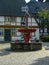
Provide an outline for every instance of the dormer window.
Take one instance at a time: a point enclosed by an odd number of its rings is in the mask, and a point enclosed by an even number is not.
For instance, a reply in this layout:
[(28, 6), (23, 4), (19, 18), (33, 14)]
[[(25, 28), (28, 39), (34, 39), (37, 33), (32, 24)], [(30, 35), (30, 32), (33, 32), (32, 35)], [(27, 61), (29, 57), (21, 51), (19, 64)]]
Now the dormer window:
[(11, 24), (14, 25), (15, 25), (16, 19), (16, 17), (11, 17)]
[(26, 6), (21, 8), (21, 11), (24, 12), (28, 12), (29, 8), (27, 6), (26, 4)]

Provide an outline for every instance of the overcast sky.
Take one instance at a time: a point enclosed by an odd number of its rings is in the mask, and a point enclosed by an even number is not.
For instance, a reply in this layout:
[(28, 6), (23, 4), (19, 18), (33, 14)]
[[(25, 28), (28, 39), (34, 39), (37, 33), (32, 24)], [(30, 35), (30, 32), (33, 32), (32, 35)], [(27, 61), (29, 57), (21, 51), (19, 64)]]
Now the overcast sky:
[(28, 3), (30, 0), (24, 0)]

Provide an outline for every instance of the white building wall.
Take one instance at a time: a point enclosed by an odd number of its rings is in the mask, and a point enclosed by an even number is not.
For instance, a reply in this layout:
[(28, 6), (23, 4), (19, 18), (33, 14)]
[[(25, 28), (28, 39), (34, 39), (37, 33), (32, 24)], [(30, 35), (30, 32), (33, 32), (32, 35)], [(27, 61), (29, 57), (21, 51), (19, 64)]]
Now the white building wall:
[(39, 28), (37, 28), (35, 33), (35, 37), (38, 41), (39, 39)]
[(30, 40), (35, 40), (33, 41), (38, 40), (39, 40), (39, 29), (37, 27), (36, 30), (35, 35), (30, 38)]
[(12, 37), (12, 41), (21, 40), (21, 37)]
[(1, 27), (0, 30), (0, 41), (4, 41), (4, 28)]
[[(28, 20), (29, 24), (27, 25), (32, 26), (30, 25), (34, 26), (38, 26), (34, 18), (30, 19), (31, 18), (28, 18), (29, 22)], [(32, 38), (34, 41), (36, 37), (37, 40), (39, 40), (39, 29), (38, 27), (35, 33), (35, 37), (33, 37)], [(4, 25), (4, 16), (0, 16), (0, 25)], [(20, 37), (12, 37), (12, 41), (19, 40), (23, 39)], [(16, 21), (18, 21), (17, 23), (19, 26), (19, 22), (21, 21), (21, 18), (17, 17)], [(2, 37), (0, 37), (0, 41), (4, 41), (4, 36)], [(30, 23), (32, 20), (32, 24)], [(12, 24), (12, 25), (16, 25), (14, 24), (16, 23)], [(33, 22), (34, 22), (34, 23), (33, 24)]]
[(0, 16), (0, 25), (4, 25), (4, 16)]
[(4, 41), (4, 37), (0, 37), (0, 41)]
[(0, 16), (0, 21), (4, 21), (4, 16)]

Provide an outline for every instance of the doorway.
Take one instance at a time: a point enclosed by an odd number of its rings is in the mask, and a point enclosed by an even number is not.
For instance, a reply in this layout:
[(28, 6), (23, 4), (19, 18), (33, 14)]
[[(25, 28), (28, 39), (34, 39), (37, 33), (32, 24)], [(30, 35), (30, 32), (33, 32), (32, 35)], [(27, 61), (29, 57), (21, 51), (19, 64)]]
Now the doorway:
[(5, 29), (5, 36), (4, 37), (5, 41), (11, 41), (11, 30), (9, 29)]

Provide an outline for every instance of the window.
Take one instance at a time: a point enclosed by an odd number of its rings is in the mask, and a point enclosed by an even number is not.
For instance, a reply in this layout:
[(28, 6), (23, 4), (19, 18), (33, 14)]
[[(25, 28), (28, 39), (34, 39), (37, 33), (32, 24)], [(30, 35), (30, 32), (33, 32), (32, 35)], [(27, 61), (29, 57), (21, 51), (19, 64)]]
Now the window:
[(16, 17), (11, 17), (11, 24), (14, 25), (15, 25), (16, 19)]
[(35, 18), (32, 18), (32, 26), (37, 26), (37, 22), (36, 22)]
[(4, 25), (4, 17), (2, 17), (4, 16), (0, 17), (0, 25)]
[(31, 18), (28, 18), (28, 23), (31, 22)]
[(17, 31), (19, 30), (15, 28), (12, 28), (12, 36), (20, 37), (21, 35), (21, 33)]
[(0, 36), (4, 36), (4, 29), (2, 28), (0, 28)]
[(33, 38), (35, 35), (34, 31), (33, 33), (30, 33), (30, 38)]
[(21, 17), (17, 17), (17, 22), (21, 22)]
[(28, 12), (29, 8), (26, 6), (21, 8), (22, 12)]
[(19, 32), (16, 33), (18, 37), (19, 36), (22, 34)]
[(16, 20), (16, 25), (20, 26), (21, 24), (21, 17), (17, 17)]
[(32, 22), (31, 24), (31, 18), (28, 18), (28, 26), (31, 26)]
[(17, 33), (16, 29), (17, 28), (12, 28), (12, 36), (16, 36), (16, 31)]
[(17, 21), (17, 26), (20, 26), (21, 24), (22, 23), (18, 23)]
[(34, 18), (32, 18), (32, 23), (36, 23), (36, 22)]
[(44, 32), (47, 32), (47, 28), (44, 28)]
[(5, 21), (10, 21), (10, 17), (5, 17)]
[(25, 17), (22, 17), (21, 25), (24, 26), (26, 24), (26, 20)]
[(24, 33), (21, 33), (21, 37), (23, 40), (24, 36)]
[(43, 31), (41, 28), (40, 30), (41, 34)]
[(31, 26), (31, 22), (27, 24), (29, 25), (27, 26)]
[(5, 17), (5, 25), (10, 25), (10, 17)]

